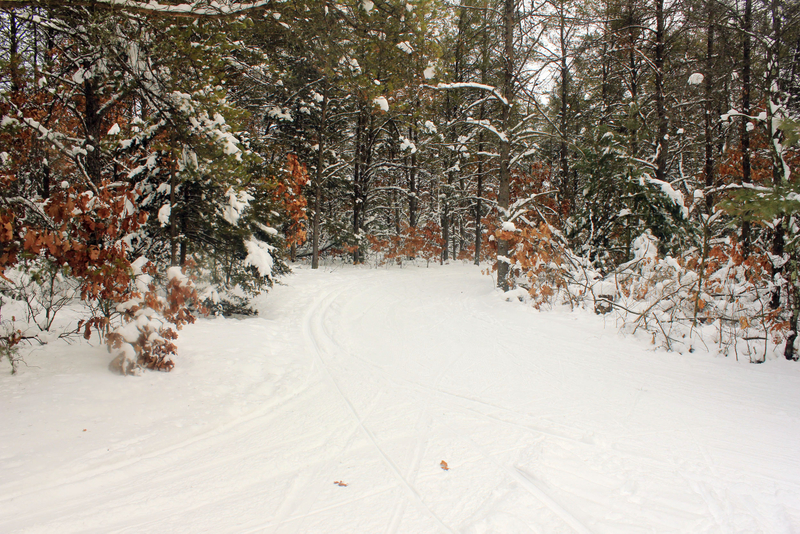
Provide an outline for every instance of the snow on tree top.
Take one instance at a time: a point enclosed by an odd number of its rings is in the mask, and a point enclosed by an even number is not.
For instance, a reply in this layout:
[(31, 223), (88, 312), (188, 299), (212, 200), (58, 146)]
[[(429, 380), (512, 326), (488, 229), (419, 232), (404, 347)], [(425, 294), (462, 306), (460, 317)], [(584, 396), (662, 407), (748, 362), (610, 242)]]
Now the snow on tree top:
[(399, 42), (396, 46), (402, 51), (408, 54), (412, 54), (414, 50), (413, 49), (408, 41)]
[(688, 85), (700, 85), (704, 80), (704, 75), (701, 73), (694, 73), (689, 77), (688, 81)]
[(251, 237), (245, 244), (248, 254), (245, 260), (245, 264), (250, 265), (256, 268), (261, 276), (266, 277), (270, 277), (272, 273), (272, 269), (274, 262), (271, 251), (275, 250), (275, 247)]
[(382, 111), (387, 112), (389, 111), (389, 105), (387, 99), (383, 96), (379, 96), (374, 99), (373, 102), (375, 105), (379, 106)]

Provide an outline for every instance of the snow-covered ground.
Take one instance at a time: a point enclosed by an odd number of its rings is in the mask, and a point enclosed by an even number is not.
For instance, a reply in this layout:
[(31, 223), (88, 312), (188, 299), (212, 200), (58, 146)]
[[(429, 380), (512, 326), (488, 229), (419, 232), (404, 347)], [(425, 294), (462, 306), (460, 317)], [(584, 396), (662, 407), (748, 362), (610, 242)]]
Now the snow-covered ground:
[(759, 366), (698, 353), (683, 355), (654, 351), (642, 340), (620, 337), (613, 325), (587, 312), (541, 312), (503, 299), (477, 267), (459, 264), (441, 267), (299, 269), (262, 301), (260, 318), (202, 320), (181, 332), (178, 364), (172, 373), (149, 372), (133, 379), (110, 374), (106, 350), (81, 344), (45, 346), (29, 353), (18, 377), (0, 376), (0, 532), (140, 532), (413, 533), (435, 532), (556, 533), (800, 533), (800, 366), (775, 359)]

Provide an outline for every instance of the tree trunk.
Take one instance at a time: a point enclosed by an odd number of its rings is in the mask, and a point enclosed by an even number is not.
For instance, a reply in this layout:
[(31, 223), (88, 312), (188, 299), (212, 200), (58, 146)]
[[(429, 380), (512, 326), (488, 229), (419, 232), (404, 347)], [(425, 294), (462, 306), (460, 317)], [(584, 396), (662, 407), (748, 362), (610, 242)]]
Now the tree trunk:
[[(409, 174), (409, 226), (416, 229), (418, 216), (417, 176), (417, 164), (416, 153), (412, 153), (410, 156), (410, 165), (408, 170)], [(413, 129), (409, 125), (408, 133), (410, 138), (412, 135)]]
[(21, 84), (19, 66), (20, 61), (19, 56), (19, 43), (17, 19), (15, 13), (11, 12), (9, 15), (9, 68), (11, 81), (11, 85), (10, 89), (12, 94), (17, 93), (21, 88)]
[[(636, 34), (638, 26), (635, 21), (635, 6), (633, 0), (629, 0), (628, 5), (628, 12), (629, 59), (629, 68), (631, 100), (632, 100), (634, 114), (638, 114), (638, 75), (639, 77), (636, 50), (637, 39)], [(638, 156), (638, 115), (634, 115), (631, 119), (630, 141), (631, 155), (634, 158)]]
[[(750, 34), (752, 30), (752, 0), (745, 0), (745, 7), (743, 37), (742, 91), (742, 111), (743, 115), (740, 126), (740, 134), (742, 154), (742, 183), (751, 183), (750, 136), (748, 129), (750, 111), (751, 69), (751, 39)], [(750, 251), (751, 230), (749, 221), (743, 220), (741, 229), (742, 249), (743, 257), (748, 258)]]
[(710, 190), (715, 186), (714, 165), (714, 144), (712, 111), (715, 107), (713, 91), (715, 33), (715, 3), (710, 1), (707, 5), (708, 12), (707, 31), (707, 47), (704, 84), (705, 93), (704, 112), (704, 132), (705, 154), (704, 171), (706, 193), (705, 197), (706, 211), (709, 215), (713, 212), (714, 197)]
[[(796, 277), (789, 285), (789, 295), (791, 310), (790, 331), (785, 344), (784, 355), (787, 360), (795, 360), (799, 359), (794, 346), (797, 338), (800, 318), (800, 288), (798, 285), (800, 281)], [(800, 259), (795, 255), (789, 265), (794, 272), (794, 276), (797, 277), (798, 263)]]
[[(482, 129), (478, 134), (478, 152), (477, 156), (478, 160), (477, 185), (475, 211), (475, 228), (474, 261), (475, 265), (479, 265), (481, 258), (482, 230), (482, 209), (483, 181), (485, 171), (484, 144), (484, 133)], [(484, 24), (482, 31), (481, 60), (481, 83), (486, 85), (488, 81), (489, 45), (489, 32)], [(482, 122), (486, 117), (486, 108), (485, 101), (482, 101), (479, 109), (479, 118)]]
[[(502, 77), (502, 94), (507, 102), (502, 106), (501, 123), (501, 133), (505, 136), (500, 141), (498, 208), (500, 222), (506, 221), (509, 215), (508, 211), (510, 198), (510, 170), (511, 150), (510, 142), (511, 110), (514, 93), (514, 48), (515, 0), (504, 0), (503, 22), (504, 26), (504, 59)], [(497, 286), (507, 292), (509, 288), (509, 242), (505, 239), (497, 238)]]
[(560, 188), (561, 198), (562, 202), (566, 200), (572, 203), (569, 175), (568, 145), (566, 137), (568, 125), (568, 106), (569, 74), (567, 62), (567, 47), (566, 24), (563, 0), (559, 5), (560, 61), (560, 86), (559, 88), (561, 104), (560, 109), (560, 133), (559, 160)]
[(323, 91), (323, 99), (322, 103), (320, 121), (318, 129), (318, 151), (317, 166), (315, 174), (314, 211), (312, 222), (312, 269), (318, 269), (319, 265), (319, 251), (320, 219), (321, 199), (324, 173), (323, 172), (326, 134), (325, 129), (327, 117), (328, 95), (329, 91), (327, 82), (325, 80)]
[(364, 111), (360, 103), (359, 106), (355, 139), (355, 155), (353, 181), (353, 233), (356, 247), (353, 253), (353, 263), (356, 264), (360, 263), (359, 242), (361, 222), (361, 212), (362, 206), (360, 181), (361, 183), (362, 165), (362, 145), (364, 133), (364, 121), (363, 119)]
[(656, 37), (655, 60), (655, 88), (656, 110), (658, 125), (658, 134), (656, 162), (656, 179), (666, 182), (666, 176), (668, 141), (668, 119), (665, 108), (664, 81), (664, 59), (665, 45), (664, 12), (664, 0), (656, 0)]
[[(766, 80), (767, 90), (767, 123), (771, 137), (772, 173), (773, 188), (780, 188), (784, 183), (784, 160), (778, 146), (781, 142), (782, 131), (774, 127), (776, 123), (775, 116), (781, 98), (780, 75), (781, 18), (777, 0), (771, 0), (772, 20), (772, 34), (767, 52), (768, 79)], [(775, 259), (772, 263), (772, 280), (782, 279), (785, 247), (785, 230), (784, 226), (785, 214), (781, 213), (777, 216), (772, 238), (772, 254)], [(770, 302), (770, 309), (779, 309), (781, 298), (781, 285), (776, 283), (773, 287)]]
[(102, 163), (99, 143), (101, 135), (102, 117), (100, 113), (100, 102), (97, 93), (94, 79), (90, 78), (83, 81), (84, 111), (84, 118), (85, 130), (88, 143), (85, 159), (85, 170), (87, 175), (93, 184), (99, 185), (102, 179)]
[(177, 221), (177, 217), (175, 208), (176, 202), (175, 198), (176, 181), (173, 154), (169, 153), (170, 190), (170, 216), (169, 220), (170, 252), (170, 265), (174, 266), (178, 265)]

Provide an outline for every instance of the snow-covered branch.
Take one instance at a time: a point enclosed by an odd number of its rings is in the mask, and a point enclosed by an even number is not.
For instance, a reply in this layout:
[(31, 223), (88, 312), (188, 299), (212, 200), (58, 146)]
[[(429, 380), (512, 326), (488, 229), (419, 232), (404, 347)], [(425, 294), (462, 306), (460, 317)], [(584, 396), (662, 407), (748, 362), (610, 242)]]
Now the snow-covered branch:
[(12, 9), (32, 7), (85, 7), (126, 10), (142, 14), (171, 17), (203, 18), (228, 16), (241, 14), (253, 10), (266, 8), (271, 4), (271, 0), (263, 0), (241, 3), (228, 0), (206, 0), (177, 4), (166, 4), (151, 0), (146, 2), (137, 0), (0, 0), (0, 9)]
[(490, 92), (496, 98), (505, 106), (509, 106), (508, 100), (499, 93), (496, 87), (479, 83), (471, 82), (460, 82), (456, 83), (441, 83), (434, 86), (427, 85), (425, 86), (436, 90), (444, 90), (465, 89), (469, 88), (473, 89), (477, 89)]

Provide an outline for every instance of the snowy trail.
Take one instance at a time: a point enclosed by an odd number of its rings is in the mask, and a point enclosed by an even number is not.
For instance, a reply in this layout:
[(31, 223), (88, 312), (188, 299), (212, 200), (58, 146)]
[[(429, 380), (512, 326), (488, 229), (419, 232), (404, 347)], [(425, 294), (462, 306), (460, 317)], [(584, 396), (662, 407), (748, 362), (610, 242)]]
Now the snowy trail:
[(20, 376), (0, 379), (0, 532), (332, 532), (663, 533), (800, 533), (800, 372), (796, 365), (775, 361), (756, 366), (699, 354), (683, 355), (654, 352), (640, 340), (621, 337), (600, 318), (585, 313), (541, 312), (502, 299), (473, 265), (424, 268), (298, 270), (264, 300), (260, 318), (203, 320), (185, 330), (180, 339), (181, 357), (174, 372), (127, 379), (108, 374), (102, 349), (48, 347), (25, 358), (33, 365)]

